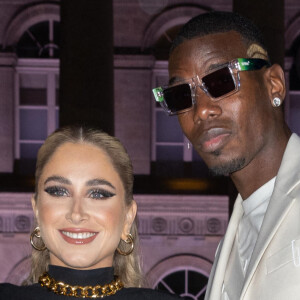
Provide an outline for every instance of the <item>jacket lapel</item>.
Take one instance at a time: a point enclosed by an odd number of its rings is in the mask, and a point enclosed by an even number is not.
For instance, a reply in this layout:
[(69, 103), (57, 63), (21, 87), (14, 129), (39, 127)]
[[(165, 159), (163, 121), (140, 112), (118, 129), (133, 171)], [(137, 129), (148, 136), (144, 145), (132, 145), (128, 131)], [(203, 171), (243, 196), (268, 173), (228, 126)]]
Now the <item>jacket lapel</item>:
[(281, 165), (276, 179), (273, 193), (270, 200), (256, 244), (252, 255), (246, 275), (241, 297), (242, 300), (259, 263), (266, 249), (292, 205), (294, 201), (294, 198), (292, 194), (293, 189), (300, 183), (300, 172), (297, 167), (300, 165), (300, 138), (295, 134), (293, 134), (290, 139), (283, 157)]
[(237, 228), (241, 217), (243, 213), (242, 202), (240, 195), (239, 195), (235, 203), (232, 215), (230, 219), (224, 239), (222, 247), (219, 251), (220, 251), (219, 257), (216, 261), (217, 265), (214, 274), (211, 274), (212, 278), (211, 283), (209, 284), (212, 288), (210, 292), (208, 287), (208, 295), (207, 299), (221, 299), (222, 287), (224, 279), (226, 267), (235, 237)]

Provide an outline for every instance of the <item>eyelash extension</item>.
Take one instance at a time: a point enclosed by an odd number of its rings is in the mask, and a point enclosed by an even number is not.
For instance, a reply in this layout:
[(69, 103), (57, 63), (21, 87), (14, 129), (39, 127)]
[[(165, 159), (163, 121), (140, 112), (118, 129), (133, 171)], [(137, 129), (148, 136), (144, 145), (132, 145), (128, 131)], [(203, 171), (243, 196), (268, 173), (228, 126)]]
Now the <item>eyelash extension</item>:
[[(101, 189), (93, 189), (95, 190), (91, 190), (89, 194), (92, 197), (90, 198), (97, 199), (103, 199), (110, 198), (114, 196), (115, 196), (115, 194), (111, 192)], [(102, 196), (99, 197), (94, 197), (93, 194), (96, 193)]]
[(60, 197), (68, 195), (68, 193), (67, 189), (66, 189), (62, 187), (54, 186), (49, 187), (45, 188), (45, 192), (52, 196), (56, 197)]

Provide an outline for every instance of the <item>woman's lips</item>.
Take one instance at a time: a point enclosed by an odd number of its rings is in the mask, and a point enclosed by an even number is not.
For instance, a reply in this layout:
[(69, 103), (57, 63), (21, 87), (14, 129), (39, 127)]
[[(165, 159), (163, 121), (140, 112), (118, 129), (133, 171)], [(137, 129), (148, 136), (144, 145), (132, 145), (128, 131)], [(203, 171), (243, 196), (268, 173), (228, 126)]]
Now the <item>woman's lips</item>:
[(231, 133), (226, 130), (222, 128), (214, 128), (209, 130), (201, 137), (200, 141), (200, 145), (201, 151), (206, 152), (213, 152), (217, 150), (223, 146)]
[(77, 228), (75, 229), (65, 229), (59, 230), (60, 233), (64, 240), (69, 243), (78, 245), (87, 244), (91, 242), (95, 239), (98, 234), (98, 232), (91, 231), (87, 229), (83, 229)]

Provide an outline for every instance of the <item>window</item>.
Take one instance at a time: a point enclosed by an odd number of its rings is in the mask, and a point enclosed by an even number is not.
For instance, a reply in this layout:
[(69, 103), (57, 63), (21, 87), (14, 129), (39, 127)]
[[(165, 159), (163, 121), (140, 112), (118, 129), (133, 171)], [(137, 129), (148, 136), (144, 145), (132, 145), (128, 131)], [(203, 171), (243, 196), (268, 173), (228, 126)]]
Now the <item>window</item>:
[[(202, 159), (192, 146), (184, 135), (178, 121), (177, 116), (168, 116), (162, 108), (159, 103), (156, 102), (153, 95), (151, 95), (152, 107), (152, 161), (155, 162), (155, 173), (164, 176), (176, 175), (177, 176), (187, 176), (208, 177), (209, 172), (207, 167)], [(152, 83), (152, 87), (156, 87), (168, 84), (168, 78), (167, 61), (156, 61), (153, 71)], [(183, 164), (189, 162), (194, 162), (186, 169)]]
[(205, 294), (207, 286), (209, 274), (213, 264), (205, 258), (193, 255), (174, 255), (176, 256), (169, 257), (161, 261), (152, 268), (147, 274), (147, 280), (152, 287), (160, 290), (164, 290), (181, 296), (185, 296), (185, 299), (202, 300)]
[(58, 98), (59, 90), (59, 52), (59, 27), (60, 23), (52, 17), (48, 19), (32, 25), (22, 34), (17, 44), (17, 53), (19, 58), (16, 69), (15, 88), (15, 156), (19, 163), (16, 171), (23, 173), (32, 173), (34, 170), (35, 162), (38, 150), (47, 136), (55, 130), (59, 125), (59, 102)]
[[(189, 175), (206, 176), (208, 175), (208, 169), (198, 154), (189, 143), (188, 139), (184, 136), (176, 116), (168, 117), (159, 104), (160, 103), (155, 102), (153, 95), (151, 95), (152, 103), (152, 161), (156, 162), (155, 173), (162, 175), (170, 175), (170, 172), (179, 176), (183, 175), (185, 171), (184, 163), (193, 161), (193, 165)], [(153, 46), (153, 53), (156, 59), (155, 65), (153, 69), (152, 87), (162, 86), (168, 84), (168, 64), (167, 60), (169, 56), (169, 52), (172, 40), (173, 40), (182, 26), (182, 18), (179, 23), (170, 27), (170, 28), (164, 30), (157, 39)]]
[(291, 130), (299, 135), (300, 135), (300, 121), (299, 123), (300, 117), (300, 91), (290, 91), (289, 94), (289, 123)]
[(292, 47), (291, 52), (293, 60), (293, 63), (290, 70), (289, 78), (289, 82), (290, 88), (288, 102), (286, 103), (288, 106), (288, 110), (287, 120), (292, 132), (296, 132), (300, 136), (300, 121), (299, 123), (300, 117), (300, 35), (295, 40)]
[(207, 286), (208, 278), (201, 270), (196, 269), (192, 267), (182, 267), (182, 268), (170, 272), (160, 277), (155, 285), (156, 289), (167, 291), (181, 296), (182, 297), (186, 297), (186, 299), (200, 300), (204, 299), (205, 294)]
[[(155, 102), (154, 97), (151, 96), (153, 110), (152, 121), (152, 161), (192, 161), (192, 150), (187, 148), (188, 140), (183, 134), (176, 116), (170, 117), (164, 112), (159, 103)], [(153, 71), (153, 82), (152, 86), (155, 87), (165, 85), (168, 81), (167, 61), (157, 61), (155, 68)]]
[(16, 122), (15, 127), (16, 138), (15, 149), (16, 158), (20, 160), (20, 168), (29, 172), (33, 170), (38, 149), (42, 144), (46, 137), (58, 127), (58, 103), (59, 81), (59, 64), (58, 60), (19, 59), (18, 63), (15, 84), (16, 90), (15, 118)]
[(33, 25), (23, 33), (17, 45), (17, 53), (18, 57), (37, 58), (59, 58), (59, 50), (60, 28), (60, 22), (51, 19)]

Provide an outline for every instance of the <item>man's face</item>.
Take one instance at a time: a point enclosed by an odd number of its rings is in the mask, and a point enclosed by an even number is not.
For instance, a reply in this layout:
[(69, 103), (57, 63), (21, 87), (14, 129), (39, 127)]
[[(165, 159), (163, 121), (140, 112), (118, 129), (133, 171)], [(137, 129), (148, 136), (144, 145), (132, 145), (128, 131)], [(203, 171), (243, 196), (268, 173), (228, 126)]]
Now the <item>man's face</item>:
[[(240, 91), (217, 102), (213, 102), (199, 87), (196, 92), (196, 104), (192, 110), (178, 115), (179, 122), (184, 133), (191, 142), (195, 149), (214, 173), (223, 175), (232, 173), (250, 164), (254, 166), (260, 161), (259, 157), (267, 158), (268, 152), (267, 146), (271, 144), (268, 136), (274, 125), (275, 120), (267, 89), (268, 81), (265, 75), (265, 68), (257, 71), (247, 71), (239, 73), (241, 86)], [(191, 78), (209, 71), (218, 66), (237, 58), (247, 58), (247, 49), (238, 33), (231, 31), (224, 33), (212, 34), (186, 41), (180, 45), (172, 52), (169, 62), (169, 78), (173, 81)]]

